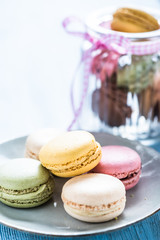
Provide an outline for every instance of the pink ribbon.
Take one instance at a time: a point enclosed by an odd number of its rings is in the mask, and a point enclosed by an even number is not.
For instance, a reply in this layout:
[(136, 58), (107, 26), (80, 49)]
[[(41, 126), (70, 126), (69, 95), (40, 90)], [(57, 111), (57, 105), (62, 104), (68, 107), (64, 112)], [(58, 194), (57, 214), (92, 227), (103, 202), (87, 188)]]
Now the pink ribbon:
[[(71, 123), (68, 128), (68, 131), (72, 129), (73, 126), (77, 120), (82, 110), (83, 105), (87, 94), (90, 74), (93, 73), (103, 81), (105, 80), (106, 74), (109, 78), (117, 67), (119, 56), (123, 55), (130, 52), (130, 40), (124, 37), (119, 34), (108, 34), (100, 39), (92, 36), (89, 33), (80, 31), (69, 30), (69, 26), (73, 23), (80, 23), (81, 26), (86, 29), (85, 24), (80, 20), (74, 17), (68, 17), (62, 22), (63, 26), (67, 33), (76, 36), (83, 38), (83, 39), (88, 41), (93, 45), (89, 49), (83, 52), (79, 66), (80, 68), (81, 63), (84, 62), (84, 76), (83, 89), (81, 98), (78, 109), (75, 108), (73, 92), (73, 89), (75, 81), (75, 74), (71, 86), (71, 93), (70, 91), (72, 108), (74, 113), (74, 117)], [(97, 54), (94, 56), (95, 52)]]

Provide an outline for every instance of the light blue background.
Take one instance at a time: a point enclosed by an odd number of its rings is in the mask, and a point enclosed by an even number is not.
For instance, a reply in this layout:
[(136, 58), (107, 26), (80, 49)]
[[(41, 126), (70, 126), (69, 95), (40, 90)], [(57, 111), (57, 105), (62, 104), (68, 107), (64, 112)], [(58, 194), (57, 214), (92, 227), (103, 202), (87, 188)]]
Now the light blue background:
[(160, 1), (156, 0), (134, 0), (130, 1), (106, 0), (13, 0), (0, 0), (0, 141), (6, 139), (29, 134), (37, 128), (46, 127), (60, 127), (67, 128), (71, 121), (72, 117), (72, 112), (70, 104), (70, 85), (73, 74), (80, 59), (80, 53), (81, 39), (66, 34), (61, 24), (63, 19), (67, 16), (73, 15), (85, 19), (89, 13), (97, 9), (118, 4), (124, 6), (128, 3), (139, 5), (143, 5), (160, 9)]

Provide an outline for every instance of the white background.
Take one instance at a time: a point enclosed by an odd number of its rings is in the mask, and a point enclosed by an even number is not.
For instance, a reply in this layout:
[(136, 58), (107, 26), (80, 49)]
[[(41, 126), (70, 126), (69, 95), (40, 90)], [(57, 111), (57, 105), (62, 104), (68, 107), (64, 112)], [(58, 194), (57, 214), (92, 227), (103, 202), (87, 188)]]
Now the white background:
[[(28, 134), (38, 128), (45, 127), (52, 127), (67, 128), (72, 118), (72, 113), (70, 103), (70, 85), (73, 73), (79, 61), (81, 41), (80, 39), (66, 34), (61, 24), (63, 19), (68, 16), (73, 15), (84, 19), (91, 11), (120, 3), (125, 7), (129, 1), (103, 0), (13, 0), (0, 0), (0, 93), (0, 139), (1, 141), (6, 139)], [(148, 0), (143, 1), (137, 0), (131, 2), (160, 9), (160, 1), (156, 0)]]

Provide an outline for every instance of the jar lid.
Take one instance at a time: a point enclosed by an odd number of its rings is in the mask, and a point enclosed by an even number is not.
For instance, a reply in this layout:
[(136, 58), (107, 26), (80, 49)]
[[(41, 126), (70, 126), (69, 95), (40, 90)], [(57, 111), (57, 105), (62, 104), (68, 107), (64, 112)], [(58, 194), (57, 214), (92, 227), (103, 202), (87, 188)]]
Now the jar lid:
[[(105, 35), (108, 33), (114, 33), (119, 34), (123, 36), (132, 40), (141, 40), (151, 38), (159, 38), (160, 36), (160, 29), (148, 32), (138, 33), (131, 33), (121, 32), (115, 31), (110, 29), (110, 23), (113, 17), (112, 17), (114, 12), (120, 7), (123, 7), (121, 6), (111, 6), (113, 7), (109, 7), (101, 9), (100, 9), (97, 11), (90, 13), (86, 20), (86, 24), (88, 28), (88, 30), (91, 30), (96, 33), (100, 34)], [(160, 24), (160, 11), (155, 9), (151, 9), (143, 6), (139, 7), (135, 6), (128, 6), (126, 7), (130, 7), (144, 11), (150, 14), (157, 19), (159, 24)]]

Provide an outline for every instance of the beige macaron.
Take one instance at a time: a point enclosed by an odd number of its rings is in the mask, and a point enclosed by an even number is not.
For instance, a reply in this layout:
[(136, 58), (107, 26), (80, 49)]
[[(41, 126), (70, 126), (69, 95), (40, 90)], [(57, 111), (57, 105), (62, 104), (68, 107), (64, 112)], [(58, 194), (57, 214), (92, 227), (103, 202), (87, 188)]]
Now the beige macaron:
[(61, 197), (64, 204), (64, 208), (67, 213), (74, 218), (82, 221), (91, 222), (102, 222), (110, 220), (115, 218), (120, 215), (123, 211), (125, 207), (126, 197), (126, 193), (125, 188), (122, 182), (118, 179), (112, 176), (104, 174), (94, 173), (86, 174), (72, 178), (65, 183), (63, 187)]
[(57, 137), (58, 136), (65, 132), (65, 131), (61, 129), (51, 128), (42, 128), (44, 129), (40, 129), (34, 132), (30, 135), (28, 137), (26, 141), (25, 148), (25, 157), (29, 158), (38, 159), (39, 161), (39, 153), (41, 148), (50, 141)]

